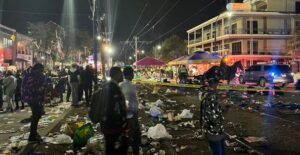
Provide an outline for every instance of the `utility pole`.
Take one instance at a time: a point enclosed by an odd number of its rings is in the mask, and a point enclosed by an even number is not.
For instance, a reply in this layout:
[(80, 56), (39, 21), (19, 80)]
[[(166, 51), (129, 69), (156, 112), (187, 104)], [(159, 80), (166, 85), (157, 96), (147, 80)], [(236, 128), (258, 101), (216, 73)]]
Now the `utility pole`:
[(138, 41), (138, 37), (136, 36), (134, 37), (135, 43), (135, 57), (136, 71), (138, 67), (137, 68), (138, 54), (138, 49), (137, 45)]
[[(139, 41), (137, 36), (135, 36), (134, 39), (134, 41), (121, 41), (121, 43), (128, 44), (135, 50), (135, 57), (136, 67), (135, 67), (137, 70), (138, 53), (138, 44), (148, 44), (152, 42), (150, 41)], [(134, 45), (134, 46), (132, 45), (133, 43)], [(126, 56), (125, 59), (127, 59)]]

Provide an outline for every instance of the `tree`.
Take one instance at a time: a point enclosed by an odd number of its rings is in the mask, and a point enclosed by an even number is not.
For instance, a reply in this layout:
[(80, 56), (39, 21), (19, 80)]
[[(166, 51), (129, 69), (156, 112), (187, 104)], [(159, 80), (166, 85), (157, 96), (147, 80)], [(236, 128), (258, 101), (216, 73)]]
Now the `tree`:
[[(65, 35), (64, 30), (61, 26), (51, 21), (47, 23), (40, 22), (36, 23), (28, 23), (28, 35), (32, 37), (34, 39), (33, 42), (35, 48), (34, 51), (34, 58), (33, 56), (34, 61), (39, 61), (44, 63), (48, 62), (54, 66), (53, 64), (57, 59), (58, 58), (62, 58), (63, 60), (64, 55), (62, 51), (63, 46), (63, 42)], [(44, 57), (44, 60), (40, 58)]]
[[(172, 36), (164, 40), (161, 46), (161, 49), (154, 49), (152, 53), (153, 53), (154, 56), (157, 55), (157, 59), (158, 58), (165, 61), (169, 61), (184, 55), (187, 53), (187, 43), (178, 36), (176, 35), (172, 35)], [(158, 53), (156, 54), (155, 55), (155, 50)], [(153, 47), (156, 48), (158, 47)]]

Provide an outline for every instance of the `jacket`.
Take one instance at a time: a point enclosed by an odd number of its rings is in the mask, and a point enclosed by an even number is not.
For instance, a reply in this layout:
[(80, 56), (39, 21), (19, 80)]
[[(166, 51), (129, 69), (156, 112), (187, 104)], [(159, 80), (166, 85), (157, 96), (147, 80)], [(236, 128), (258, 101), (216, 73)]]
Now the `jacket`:
[(221, 107), (219, 103), (218, 104), (218, 99), (216, 95), (216, 92), (209, 90), (202, 92), (201, 98), (200, 113), (200, 122), (203, 128), (203, 130), (206, 136), (209, 141), (218, 141), (224, 138), (224, 128), (223, 124), (224, 118), (223, 116)]
[(7, 76), (9, 77), (4, 78), (3, 83), (5, 89), (4, 90), (4, 94), (8, 96), (13, 96), (15, 92), (17, 85), (17, 79), (12, 75)]
[(104, 134), (111, 134), (120, 133), (124, 131), (126, 126), (126, 110), (125, 99), (118, 85), (115, 81), (112, 80), (103, 85), (103, 91), (103, 95), (102, 93), (103, 98), (102, 100), (104, 104), (104, 112), (101, 124), (101, 129)]
[(21, 90), (21, 97), (22, 101), (29, 103), (42, 103), (44, 100), (45, 92), (47, 84), (45, 76), (44, 77), (43, 73), (32, 71), (31, 73), (27, 73), (24, 78), (22, 83)]

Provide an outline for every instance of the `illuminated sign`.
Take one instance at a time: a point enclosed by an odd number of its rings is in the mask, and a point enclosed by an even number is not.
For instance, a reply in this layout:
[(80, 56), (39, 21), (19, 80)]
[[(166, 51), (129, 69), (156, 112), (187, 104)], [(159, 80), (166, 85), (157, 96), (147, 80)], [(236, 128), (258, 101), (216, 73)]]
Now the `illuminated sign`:
[(228, 11), (250, 11), (251, 9), (251, 5), (247, 3), (228, 3), (226, 7)]

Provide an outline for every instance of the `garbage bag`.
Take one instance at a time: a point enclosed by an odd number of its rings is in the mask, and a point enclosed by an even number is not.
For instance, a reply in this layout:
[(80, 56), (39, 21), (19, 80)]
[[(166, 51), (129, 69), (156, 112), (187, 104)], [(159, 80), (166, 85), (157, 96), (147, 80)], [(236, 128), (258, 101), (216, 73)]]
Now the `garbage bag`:
[(67, 135), (63, 134), (58, 135), (54, 136), (54, 137), (50, 143), (55, 144), (71, 144), (73, 141), (71, 137)]
[(190, 110), (184, 109), (180, 115), (178, 115), (182, 118), (193, 118), (193, 113), (190, 112)]
[(74, 136), (73, 141), (74, 139), (73, 143), (74, 147), (82, 147), (86, 145), (90, 137), (91, 138), (94, 134), (94, 130), (91, 124), (92, 123), (88, 123), (84, 125), (76, 130)]
[(158, 108), (160, 107), (155, 106), (149, 109), (151, 110), (149, 111), (151, 116), (154, 117), (159, 117), (157, 116), (162, 115), (162, 109)]
[(155, 102), (156, 107), (157, 105), (158, 107), (163, 105), (163, 101), (159, 99)]
[(150, 138), (154, 139), (155, 140), (163, 138), (172, 138), (172, 137), (167, 131), (165, 127), (161, 124), (157, 124), (156, 126), (152, 127), (149, 128), (147, 133), (147, 137)]

